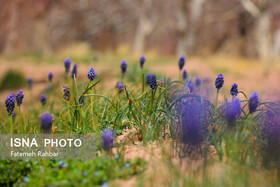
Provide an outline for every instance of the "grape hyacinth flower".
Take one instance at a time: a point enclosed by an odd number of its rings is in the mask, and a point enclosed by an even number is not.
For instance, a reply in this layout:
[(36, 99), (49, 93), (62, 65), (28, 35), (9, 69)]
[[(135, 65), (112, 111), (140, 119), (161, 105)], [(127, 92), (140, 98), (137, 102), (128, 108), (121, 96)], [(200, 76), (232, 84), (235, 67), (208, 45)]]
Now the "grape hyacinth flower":
[(216, 89), (218, 89), (219, 91), (220, 87), (221, 89), (224, 83), (224, 78), (223, 74), (219, 73), (221, 74), (218, 74), (218, 78), (217, 76), (215, 83)]
[(65, 69), (66, 74), (68, 74), (69, 73), (71, 61), (70, 58), (66, 58), (64, 61)]
[(241, 104), (239, 99), (237, 98), (235, 98), (232, 102), (227, 105), (226, 112), (226, 116), (228, 123), (229, 127), (233, 127), (235, 124), (236, 118), (240, 116), (241, 112)]
[(95, 77), (95, 71), (93, 67), (91, 67), (88, 73), (88, 79), (90, 79), (90, 81), (93, 81)]
[(200, 86), (201, 82), (201, 80), (199, 76), (197, 76), (195, 80), (195, 84), (198, 88)]
[(70, 97), (70, 88), (67, 86), (62, 87), (64, 88), (63, 93), (64, 91), (64, 95), (63, 96), (66, 101), (69, 101)]
[(224, 83), (224, 78), (223, 74), (219, 73), (221, 74), (218, 74), (218, 76), (215, 81), (215, 86), (217, 90), (216, 97), (214, 112), (214, 116), (216, 116), (216, 112), (217, 108), (218, 100), (219, 91), (222, 87)]
[(184, 66), (185, 64), (185, 57), (183, 56), (181, 56), (178, 63), (179, 67), (179, 68), (181, 71)]
[(123, 83), (119, 83), (118, 88), (120, 93), (121, 92), (122, 92), (124, 88), (124, 84)]
[(124, 75), (126, 72), (127, 67), (127, 63), (124, 59), (122, 62), (121, 60), (121, 66), (122, 74)]
[(193, 93), (194, 91), (195, 86), (194, 85), (191, 80), (188, 82), (188, 86), (190, 93)]
[(41, 101), (42, 105), (45, 105), (46, 103), (47, 96), (44, 94), (42, 94), (41, 97)]
[(151, 74), (152, 73), (147, 73), (146, 76), (146, 83), (149, 84), (150, 84)]
[(188, 97), (182, 101), (179, 108), (178, 108), (181, 118), (181, 127), (182, 131), (180, 132), (181, 134), (181, 139), (183, 143), (191, 146), (186, 146), (187, 149), (193, 147), (193, 148), (197, 147), (203, 142), (205, 135), (207, 132), (208, 127), (210, 124), (213, 113), (213, 107), (211, 103), (201, 99), (201, 98), (190, 96), (192, 97)]
[(183, 71), (182, 77), (184, 81), (185, 80), (187, 79), (187, 72), (185, 68)]
[(78, 76), (77, 75), (77, 64), (74, 64), (73, 67), (72, 74), (72, 78), (76, 77), (75, 78)]
[(107, 129), (103, 131), (102, 139), (103, 141), (103, 146), (104, 150), (109, 151), (113, 146), (114, 134), (112, 130)]
[(261, 127), (261, 137), (264, 142), (262, 152), (263, 150), (263, 155), (264, 159), (263, 160), (263, 164), (267, 167), (279, 167), (279, 163), (280, 159), (280, 148), (279, 150), (280, 144), (280, 113), (279, 108), (275, 108), (272, 110), (267, 110), (261, 118), (262, 118)]
[(48, 76), (49, 82), (52, 82), (53, 76), (53, 72), (49, 72)]
[(22, 103), (22, 101), (24, 97), (23, 91), (21, 90), (17, 93), (16, 97), (16, 101), (18, 106), (20, 106)]
[(27, 80), (28, 84), (28, 88), (31, 89), (32, 89), (32, 82), (33, 82), (31, 77), (30, 76)]
[(6, 108), (9, 116), (10, 115), (13, 113), (15, 106), (15, 100), (14, 95), (12, 92), (7, 98), (5, 102)]
[(259, 101), (258, 97), (258, 93), (256, 92), (252, 92), (249, 100), (249, 112), (251, 113), (255, 112), (258, 106), (258, 101), (259, 103), (258, 99)]
[(40, 118), (41, 126), (41, 128), (44, 133), (48, 133), (50, 132), (52, 127), (53, 119), (51, 114), (47, 112), (48, 113), (43, 113)]
[(142, 69), (146, 60), (145, 56), (143, 54), (140, 58), (140, 65)]
[(232, 87), (230, 91), (230, 93), (233, 97), (236, 96), (237, 96), (238, 92), (238, 86), (235, 82), (234, 84), (233, 82)]
[(151, 75), (150, 84), (150, 88), (154, 91), (155, 90), (157, 86), (157, 82), (156, 75), (152, 74), (154, 75)]

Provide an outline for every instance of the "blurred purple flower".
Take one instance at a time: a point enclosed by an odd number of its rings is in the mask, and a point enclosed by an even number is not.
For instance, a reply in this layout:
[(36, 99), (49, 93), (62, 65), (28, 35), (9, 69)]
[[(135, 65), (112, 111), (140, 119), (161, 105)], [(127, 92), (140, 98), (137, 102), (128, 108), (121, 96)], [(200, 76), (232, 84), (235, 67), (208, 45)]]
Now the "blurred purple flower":
[(125, 74), (126, 72), (127, 67), (127, 63), (124, 59), (122, 62), (121, 60), (121, 66), (122, 74)]
[(45, 105), (46, 103), (47, 96), (44, 94), (42, 94), (41, 97), (41, 101), (42, 105)]
[(201, 82), (201, 80), (199, 76), (197, 76), (195, 80), (195, 84), (197, 87), (200, 86)]
[(190, 93), (193, 93), (195, 88), (195, 87), (191, 80), (189, 80), (188, 85), (188, 86)]
[(114, 135), (113, 130), (107, 129), (103, 131), (102, 139), (103, 141), (103, 146), (104, 150), (109, 151), (113, 146), (114, 137), (113, 137)]
[(69, 73), (71, 61), (70, 58), (66, 58), (64, 61), (65, 68), (65, 72), (68, 74)]
[(49, 133), (51, 130), (53, 119), (51, 114), (47, 112), (45, 113), (43, 113), (40, 118), (41, 127), (43, 132), (45, 133)]
[(150, 84), (151, 74), (152, 73), (147, 73), (146, 76), (146, 83), (149, 84)]
[(181, 122), (182, 130), (181, 134), (182, 138), (182, 142), (189, 145), (196, 146), (200, 145), (204, 139), (207, 132), (208, 127), (211, 121), (213, 113), (213, 105), (209, 102), (205, 100), (203, 100), (199, 97), (188, 97), (184, 100), (183, 100), (180, 106), (179, 111), (181, 118)]
[(184, 66), (185, 64), (185, 57), (183, 56), (181, 56), (178, 63), (179, 67), (179, 68), (181, 71)]
[(27, 80), (28, 84), (28, 88), (31, 89), (32, 89), (32, 82), (33, 82), (31, 77), (30, 76)]
[(22, 103), (22, 101), (24, 97), (23, 91), (21, 90), (17, 93), (16, 97), (16, 101), (18, 106), (20, 106)]
[(184, 69), (182, 75), (183, 80), (186, 80), (187, 78), (187, 73), (186, 69)]
[(145, 56), (143, 54), (140, 58), (140, 65), (142, 69), (146, 60)]
[(118, 88), (120, 93), (121, 92), (122, 92), (124, 88), (124, 84), (123, 83), (119, 83)]
[(242, 110), (241, 107), (241, 103), (239, 99), (237, 98), (235, 98), (232, 102), (227, 105), (226, 112), (226, 116), (228, 123), (229, 126), (231, 127), (235, 125), (236, 118), (240, 116)]
[(52, 82), (53, 76), (53, 72), (49, 72), (48, 76), (49, 82)]
[(249, 112), (251, 113), (255, 112), (258, 106), (259, 101), (257, 100), (259, 100), (258, 95), (258, 93), (256, 92), (252, 92), (249, 100)]
[(73, 77), (77, 78), (77, 64), (74, 64), (73, 67), (72, 74), (72, 78), (75, 78)]

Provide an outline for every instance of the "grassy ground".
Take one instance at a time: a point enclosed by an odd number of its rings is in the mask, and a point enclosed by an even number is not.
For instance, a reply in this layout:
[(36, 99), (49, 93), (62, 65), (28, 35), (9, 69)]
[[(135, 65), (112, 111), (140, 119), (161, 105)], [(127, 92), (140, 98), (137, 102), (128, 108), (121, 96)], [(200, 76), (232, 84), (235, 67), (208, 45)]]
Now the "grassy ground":
[[(100, 144), (100, 157), (88, 162), (74, 161), (32, 161), (1, 162), (0, 168), (6, 172), (1, 176), (2, 184), (8, 181), (30, 186), (34, 185), (47, 184), (67, 186), (87, 185), (107, 185), (106, 181), (113, 186), (234, 186), (279, 186), (279, 178), (277, 168), (267, 169), (262, 164), (262, 155), (255, 142), (257, 130), (251, 130), (251, 124), (255, 124), (254, 120), (243, 115), (238, 121), (237, 130), (232, 133), (223, 129), (226, 123), (221, 119), (216, 118), (211, 124), (217, 124), (222, 130), (218, 130), (213, 139), (201, 142), (199, 150), (192, 151), (195, 155), (180, 157), (181, 149), (178, 143), (179, 135), (172, 133), (172, 127), (179, 123), (175, 109), (168, 111), (169, 104), (172, 103), (169, 99), (174, 92), (174, 87), (170, 88), (163, 86), (158, 88), (154, 100), (151, 100), (152, 93), (148, 85), (145, 85), (145, 91), (143, 95), (141, 89), (139, 61), (136, 57), (117, 55), (98, 55), (98, 61), (93, 61), (91, 55), (82, 55), (72, 58), (78, 63), (77, 89), (78, 95), (82, 94), (88, 84), (87, 73), (90, 66), (94, 67), (98, 76), (95, 81), (102, 77), (101, 81), (95, 86), (94, 93), (104, 96), (105, 100), (95, 95), (94, 111), (97, 128), (92, 128), (90, 94), (86, 98), (85, 104), (77, 110), (84, 111), (77, 120), (74, 115), (74, 111), (65, 112), (66, 107), (78, 105), (71, 99), (69, 105), (62, 100), (63, 93), (62, 86), (67, 84), (71, 90), (77, 90), (66, 82), (63, 63), (64, 57), (59, 56), (51, 57), (43, 57), (39, 55), (14, 56), (10, 57), (5, 56), (0, 59), (1, 75), (10, 69), (21, 72), (26, 77), (32, 77), (34, 81), (32, 91), (28, 90), (27, 85), (19, 88), (0, 91), (0, 115), (1, 133), (10, 133), (9, 120), (4, 104), (6, 98), (12, 90), (16, 93), (21, 88), (25, 95), (21, 109), (24, 120), (25, 133), (40, 133), (39, 118), (41, 113), (48, 110), (54, 117), (52, 133), (94, 133), (100, 136), (105, 128), (113, 128), (115, 132), (115, 146), (111, 153), (105, 153)], [(239, 87), (248, 97), (252, 91), (258, 91), (261, 101), (272, 101), (278, 99), (279, 87), (274, 85), (280, 80), (280, 66), (276, 64), (262, 64), (254, 60), (247, 60), (243, 59), (216, 56), (212, 57), (197, 57), (187, 58), (185, 67), (188, 73), (188, 77), (194, 80), (195, 76), (200, 76), (208, 90), (209, 102), (215, 103), (215, 90), (214, 83), (218, 73), (224, 73), (225, 83), (220, 92), (219, 106), (223, 104), (225, 98), (230, 99), (229, 93), (232, 83), (238, 83)], [(145, 63), (145, 71), (157, 74), (157, 79), (171, 77), (172, 81), (178, 79), (178, 59), (171, 57), (165, 57), (159, 58), (152, 54)], [(128, 68), (124, 82), (127, 87), (121, 94), (115, 87), (117, 81), (121, 79), (120, 62), (123, 58), (127, 60)], [(14, 122), (13, 133), (21, 133), (18, 115)], [(52, 88), (49, 92), (46, 88), (50, 85), (47, 75), (51, 70), (54, 74)], [(40, 97), (42, 93), (46, 94), (48, 99), (46, 106), (41, 106)], [(72, 129), (68, 126), (79, 123), (79, 128)], [(246, 98), (240, 93), (239, 98), (246, 104)], [(243, 159), (243, 154), (249, 155)]]

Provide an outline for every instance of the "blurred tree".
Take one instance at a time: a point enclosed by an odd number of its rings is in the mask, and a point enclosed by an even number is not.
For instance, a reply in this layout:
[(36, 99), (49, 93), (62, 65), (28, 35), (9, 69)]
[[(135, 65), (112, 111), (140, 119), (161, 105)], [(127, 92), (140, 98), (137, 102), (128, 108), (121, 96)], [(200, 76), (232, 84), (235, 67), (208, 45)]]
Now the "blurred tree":
[(245, 10), (251, 14), (251, 15), (255, 20), (255, 28), (256, 36), (255, 34), (256, 45), (258, 56), (262, 59), (267, 59), (271, 57), (272, 55), (271, 50), (272, 52), (271, 37), (271, 13), (270, 8), (273, 4), (276, 1), (272, 0), (254, 0), (257, 2), (253, 2), (253, 0), (239, 0), (239, 1)]

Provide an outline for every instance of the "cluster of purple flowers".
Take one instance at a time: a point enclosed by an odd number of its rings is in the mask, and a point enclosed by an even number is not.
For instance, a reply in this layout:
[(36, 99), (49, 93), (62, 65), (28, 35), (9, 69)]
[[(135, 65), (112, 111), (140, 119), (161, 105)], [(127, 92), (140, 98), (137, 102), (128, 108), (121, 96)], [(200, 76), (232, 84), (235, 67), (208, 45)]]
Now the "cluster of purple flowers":
[(113, 146), (114, 136), (114, 132), (111, 130), (107, 129), (105, 130), (104, 130), (102, 135), (103, 145), (103, 149), (107, 151), (109, 151)]
[(15, 106), (15, 100), (14, 95), (12, 92), (7, 98), (5, 102), (6, 108), (9, 115), (11, 115), (13, 113)]
[(52, 127), (53, 119), (52, 115), (50, 113), (46, 112), (47, 113), (43, 113), (40, 118), (41, 126), (41, 128), (44, 133), (48, 133), (50, 132)]
[(121, 60), (121, 66), (122, 74), (124, 75), (126, 72), (127, 67), (127, 63), (124, 59), (122, 62)]
[(70, 97), (70, 88), (66, 86), (62, 87), (64, 88), (63, 91), (64, 93), (63, 98), (67, 101), (69, 101)]
[(157, 86), (157, 82), (156, 75), (152, 74), (154, 75), (151, 75), (150, 84), (150, 88), (153, 90), (155, 90)]
[(201, 144), (204, 139), (213, 114), (213, 107), (211, 103), (202, 99), (199, 97), (187, 97), (181, 102), (180, 106), (179, 111), (181, 118), (181, 130), (182, 128), (181, 134), (182, 142), (185, 144), (193, 146), (197, 146)]

